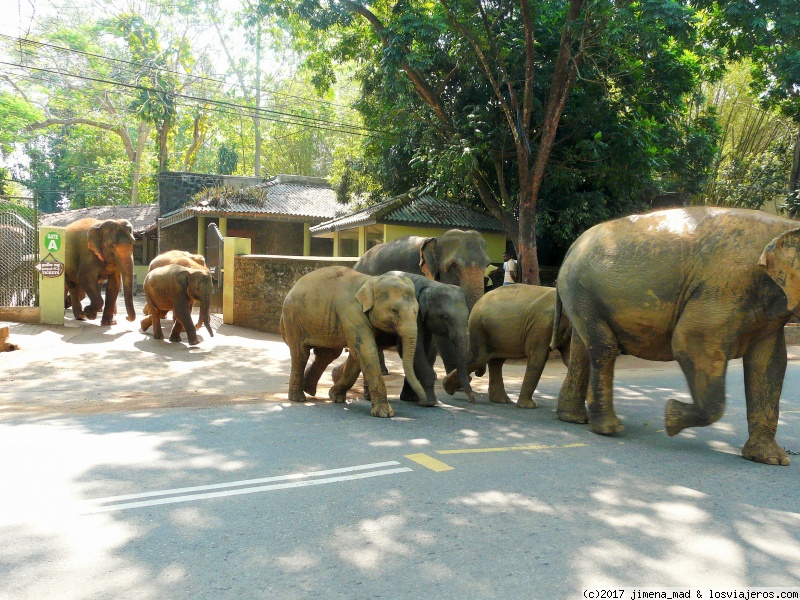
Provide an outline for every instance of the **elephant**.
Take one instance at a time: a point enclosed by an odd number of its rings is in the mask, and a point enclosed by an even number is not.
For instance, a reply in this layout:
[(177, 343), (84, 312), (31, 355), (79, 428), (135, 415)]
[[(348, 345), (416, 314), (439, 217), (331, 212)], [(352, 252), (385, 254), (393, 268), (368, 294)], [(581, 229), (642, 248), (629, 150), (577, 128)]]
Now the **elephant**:
[[(568, 366), (571, 326), (568, 317), (562, 315), (555, 340), (552, 339), (556, 302), (556, 289), (548, 287), (520, 284), (515, 284), (495, 289), (483, 296), (474, 306), (468, 321), (469, 349), (467, 370), (481, 376), (485, 373), (487, 362), (489, 371), (489, 398), (492, 403), (510, 403), (503, 383), (502, 368), (505, 360), (527, 358), (527, 365), (517, 404), (521, 408), (537, 408), (533, 396), (551, 350), (559, 350), (564, 364)], [(445, 378), (443, 388), (451, 395), (456, 391), (460, 377), (458, 373), (452, 372)]]
[[(199, 254), (194, 254), (181, 250), (171, 250), (160, 254), (153, 258), (149, 264), (148, 273), (156, 268), (175, 264), (190, 268), (203, 269), (210, 272), (207, 268), (204, 257)], [(141, 325), (142, 331), (146, 331), (152, 323), (152, 316), (149, 316), (142, 320)], [(204, 313), (201, 311), (200, 317), (195, 325), (196, 329), (204, 325)], [(209, 310), (205, 314), (209, 316)], [(167, 316), (164, 313), (162, 317)]]
[[(130, 222), (123, 219), (102, 221), (92, 218), (83, 218), (66, 226), (65, 278), (75, 319), (95, 319), (99, 311), (103, 309), (101, 325), (115, 325), (116, 300), (122, 284), (128, 321), (134, 321), (136, 316), (133, 300), (133, 230)], [(101, 284), (107, 280), (105, 304), (101, 295)], [(84, 292), (91, 302), (84, 308), (80, 307)]]
[(146, 302), (143, 312), (147, 317), (141, 321), (142, 331), (146, 331), (152, 323), (155, 339), (164, 339), (160, 320), (165, 317), (168, 311), (172, 309), (175, 320), (169, 340), (175, 342), (181, 341), (180, 334), (185, 328), (190, 346), (199, 343), (195, 325), (192, 321), (191, 314), (194, 301), (200, 302), (200, 322), (204, 323), (211, 337), (214, 335), (209, 316), (212, 281), (209, 269), (188, 267), (178, 264), (170, 264), (149, 270), (143, 284)]
[(425, 276), (438, 281), (459, 286), (464, 290), (469, 310), (484, 293), (484, 272), (490, 261), (486, 248), (486, 242), (478, 232), (452, 229), (437, 237), (406, 236), (371, 248), (357, 261), (353, 268), (357, 271), (368, 274), (377, 275), (396, 270)]
[(725, 405), (725, 377), (729, 360), (743, 357), (744, 381), (749, 437), (742, 450), (743, 458), (773, 465), (789, 465), (788, 453), (776, 443), (780, 396), (787, 363), (787, 353), (783, 327), (792, 315), (800, 314), (800, 230), (797, 222), (753, 210), (709, 207), (671, 209), (609, 221), (587, 230), (570, 247), (558, 274), (554, 332), (565, 312), (573, 325), (569, 368), (558, 399), (557, 418), (568, 422), (589, 423), (593, 432), (612, 435), (624, 429), (613, 408), (613, 380), (615, 359), (619, 352), (654, 361), (677, 360), (687, 380), (693, 403), (669, 399), (665, 408), (666, 433), (672, 437), (687, 427), (711, 425), (723, 416)]
[[(445, 283), (459, 286), (465, 291), (468, 310), (471, 309), (484, 292), (485, 269), (491, 263), (486, 250), (486, 242), (477, 231), (452, 229), (437, 237), (406, 236), (371, 248), (357, 261), (353, 268), (359, 272), (376, 275), (396, 270), (424, 276)], [(445, 345), (439, 351), (448, 372), (457, 368), (457, 358), (449, 354), (450, 348)], [(380, 358), (382, 373), (387, 373), (382, 352)]]
[(280, 320), (280, 331), (290, 350), (291, 366), (288, 400), (302, 402), (306, 400), (304, 390), (304, 370), (312, 348), (318, 358), (328, 364), (347, 347), (356, 360), (350, 363), (329, 392), (329, 397), (336, 402), (344, 402), (347, 390), (355, 383), (360, 369), (371, 392), (371, 415), (378, 417), (392, 417), (394, 413), (387, 400), (386, 387), (380, 372), (376, 332), (381, 331), (396, 334), (400, 340), (403, 365), (407, 381), (419, 397), (425, 397), (425, 392), (414, 373), (415, 352), (417, 344), (417, 323), (418, 305), (414, 292), (414, 284), (407, 278), (394, 275), (369, 276), (346, 267), (332, 266), (315, 270), (301, 277), (285, 297)]
[[(390, 270), (389, 275), (408, 278), (412, 281), (419, 308), (417, 319), (417, 343), (414, 359), (414, 371), (425, 392), (425, 396), (417, 397), (406, 379), (399, 398), (408, 401), (419, 401), (420, 406), (434, 406), (438, 403), (433, 389), (437, 377), (433, 367), (437, 355), (433, 342), (435, 337), (439, 345), (450, 345), (451, 354), (456, 357), (458, 367), (453, 373), (457, 377), (470, 402), (474, 403), (474, 397), (469, 382), (467, 367), (467, 323), (469, 315), (463, 290), (459, 287), (434, 281), (425, 276)], [(330, 361), (326, 362), (315, 354), (315, 359), (304, 374), (304, 391), (314, 396), (318, 381)], [(397, 345), (397, 335), (378, 332), (376, 338), (379, 348), (391, 347)], [(338, 381), (342, 368), (348, 368), (345, 363), (333, 371), (334, 382)], [(350, 355), (347, 361), (355, 361), (354, 357)], [(331, 361), (339, 356), (327, 356)], [(355, 365), (349, 368), (359, 368)]]

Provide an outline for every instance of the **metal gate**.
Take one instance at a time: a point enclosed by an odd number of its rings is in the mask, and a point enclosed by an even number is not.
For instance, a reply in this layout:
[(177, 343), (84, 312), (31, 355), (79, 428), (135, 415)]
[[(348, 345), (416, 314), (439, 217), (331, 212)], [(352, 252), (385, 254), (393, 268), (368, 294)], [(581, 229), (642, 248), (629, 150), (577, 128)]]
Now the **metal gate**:
[(222, 279), (224, 262), (224, 239), (215, 223), (210, 223), (207, 228), (206, 241), (206, 266), (210, 269), (213, 280), (218, 288), (222, 289), (223, 285)]
[(16, 198), (0, 197), (0, 307), (27, 307), (37, 305), (37, 279), (35, 275), (34, 265), (38, 260), (38, 228), (34, 201), (29, 198)]

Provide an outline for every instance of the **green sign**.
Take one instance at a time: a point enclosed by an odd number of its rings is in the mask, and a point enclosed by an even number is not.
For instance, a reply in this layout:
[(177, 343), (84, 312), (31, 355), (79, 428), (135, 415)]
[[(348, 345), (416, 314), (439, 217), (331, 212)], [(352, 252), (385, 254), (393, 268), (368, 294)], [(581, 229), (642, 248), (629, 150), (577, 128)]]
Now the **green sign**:
[(49, 252), (56, 251), (60, 250), (61, 246), (61, 234), (57, 232), (49, 232), (45, 234), (45, 250)]

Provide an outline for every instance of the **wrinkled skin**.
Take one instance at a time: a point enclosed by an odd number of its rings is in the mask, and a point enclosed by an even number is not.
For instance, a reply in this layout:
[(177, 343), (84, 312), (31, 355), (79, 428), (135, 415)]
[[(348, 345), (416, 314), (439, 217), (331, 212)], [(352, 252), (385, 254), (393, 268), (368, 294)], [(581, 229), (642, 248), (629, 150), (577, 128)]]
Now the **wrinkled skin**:
[(213, 330), (210, 325), (209, 314), (212, 281), (208, 269), (187, 267), (182, 265), (174, 264), (149, 270), (144, 282), (144, 290), (146, 301), (144, 312), (148, 316), (141, 321), (142, 330), (146, 331), (152, 323), (155, 339), (164, 339), (160, 320), (165, 317), (169, 310), (173, 311), (175, 321), (169, 339), (173, 343), (181, 340), (180, 334), (185, 328), (190, 345), (199, 344), (196, 328), (190, 317), (195, 300), (200, 303), (200, 320), (205, 323), (207, 331), (213, 337)]
[(687, 427), (710, 425), (722, 417), (725, 406), (725, 377), (729, 359), (743, 358), (745, 390), (749, 436), (741, 454), (747, 459), (774, 465), (789, 465), (788, 453), (775, 442), (781, 390), (787, 363), (783, 326), (800, 305), (800, 233), (795, 222), (752, 210), (699, 207), (668, 210), (616, 220), (595, 226), (579, 237), (569, 250), (558, 276), (557, 320), (562, 307), (573, 324), (569, 369), (559, 397), (557, 415), (560, 420), (590, 424), (594, 433), (615, 434), (623, 428), (613, 409), (613, 368), (618, 351), (651, 360), (677, 360), (685, 374), (694, 403), (668, 400), (665, 412), (666, 431), (671, 437)]
[[(404, 401), (419, 401), (421, 406), (435, 406), (437, 402), (434, 387), (437, 376), (433, 367), (436, 357), (435, 338), (438, 344), (449, 346), (459, 368), (453, 372), (455, 377), (462, 376), (459, 380), (470, 402), (474, 401), (467, 370), (467, 328), (468, 312), (464, 292), (456, 286), (437, 282), (423, 276), (392, 270), (389, 275), (408, 278), (413, 282), (419, 309), (417, 320), (418, 337), (414, 360), (414, 371), (425, 392), (425, 396), (419, 398), (406, 379), (400, 397)], [(324, 361), (315, 353), (315, 359), (304, 374), (304, 391), (312, 395), (316, 394), (316, 387), (320, 377), (329, 363)], [(397, 336), (379, 332), (376, 339), (380, 348), (387, 348), (398, 344)], [(334, 382), (338, 381), (342, 368), (349, 368), (345, 363), (333, 371)], [(350, 354), (347, 362), (355, 360)]]
[[(468, 321), (469, 342), (468, 371), (483, 376), (488, 363), (489, 375), (489, 400), (496, 403), (509, 403), (510, 399), (505, 390), (502, 374), (503, 363), (508, 359), (527, 359), (527, 365), (517, 404), (521, 408), (536, 408), (537, 404), (532, 398), (552, 348), (559, 349), (565, 366), (569, 364), (569, 349), (571, 333), (571, 324), (565, 315), (561, 318), (554, 345), (550, 347), (555, 314), (556, 292), (555, 288), (520, 284), (495, 289), (482, 297), (473, 308)], [(456, 390), (459, 383), (458, 373), (452, 372), (445, 379), (444, 388), (451, 396)]]
[[(452, 229), (437, 237), (406, 236), (371, 248), (356, 263), (353, 268), (360, 272), (375, 275), (397, 270), (408, 273), (422, 275), (440, 282), (458, 286), (464, 291), (469, 311), (484, 293), (484, 272), (490, 261), (486, 248), (486, 242), (478, 232), (470, 230), (465, 231)], [(451, 355), (450, 349), (445, 345), (438, 349), (448, 372), (457, 368), (456, 356)], [(382, 372), (386, 373), (382, 352), (381, 361)]]
[[(153, 258), (149, 264), (148, 273), (156, 268), (171, 265), (179, 265), (190, 268), (199, 269), (203, 269), (210, 272), (206, 266), (205, 260), (203, 256), (199, 254), (195, 254), (180, 250), (171, 250), (160, 254)], [(208, 329), (210, 329), (210, 315), (208, 311), (203, 312), (202, 309), (195, 327), (199, 328), (205, 323)], [(146, 331), (152, 323), (152, 317), (149, 316), (142, 320), (141, 325), (142, 330)], [(167, 315), (165, 313), (162, 318)], [(208, 304), (210, 307), (210, 300)]]
[[(111, 325), (116, 323), (114, 318), (117, 298), (122, 285), (128, 321), (134, 321), (136, 317), (133, 301), (133, 248), (134, 240), (132, 226), (127, 220), (101, 220), (86, 218), (74, 222), (66, 227), (65, 280), (70, 297), (69, 304), (72, 308), (75, 319), (95, 319), (98, 312), (102, 309), (101, 325)], [(101, 295), (101, 284), (106, 280), (107, 284), (105, 303)], [(81, 308), (81, 301), (87, 295), (91, 303), (85, 307)]]
[(347, 392), (356, 381), (359, 371), (363, 371), (365, 383), (371, 391), (372, 415), (378, 417), (392, 417), (394, 413), (387, 400), (386, 388), (380, 371), (376, 333), (381, 331), (398, 335), (405, 350), (402, 354), (404, 370), (410, 385), (421, 398), (426, 394), (414, 373), (414, 358), (417, 341), (417, 324), (418, 305), (415, 297), (413, 284), (408, 278), (391, 275), (369, 276), (345, 267), (325, 267), (307, 274), (300, 278), (287, 295), (283, 305), (279, 330), (290, 349), (291, 365), (288, 396), (291, 401), (305, 401), (304, 384), (304, 371), (312, 349), (317, 357), (326, 365), (341, 354), (342, 349), (347, 347), (356, 360), (350, 363), (329, 392), (329, 397), (336, 402), (345, 402)]

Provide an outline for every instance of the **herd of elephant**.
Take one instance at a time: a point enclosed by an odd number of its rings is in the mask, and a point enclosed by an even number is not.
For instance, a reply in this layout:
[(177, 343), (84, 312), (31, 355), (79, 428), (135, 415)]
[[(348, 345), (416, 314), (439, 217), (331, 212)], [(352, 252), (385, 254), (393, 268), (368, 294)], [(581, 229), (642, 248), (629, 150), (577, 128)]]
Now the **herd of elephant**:
[[(438, 237), (407, 237), (373, 247), (352, 267), (325, 267), (302, 276), (285, 298), (279, 329), (292, 354), (288, 399), (299, 402), (316, 393), (317, 384), (328, 365), (348, 348), (349, 358), (334, 371), (329, 397), (341, 403), (361, 372), (374, 417), (393, 417), (382, 375), (382, 350), (397, 345), (406, 377), (400, 397), (427, 406), (436, 405), (434, 361), (439, 354), (446, 368), (443, 389), (450, 394), (461, 388), (474, 403), (469, 374), (483, 375), (488, 368), (490, 402), (511, 402), (503, 384), (502, 365), (507, 359), (526, 359), (527, 365), (516, 406), (535, 409), (533, 395), (551, 350), (559, 350), (568, 369), (556, 404), (558, 420), (589, 424), (593, 432), (609, 435), (623, 430), (613, 406), (613, 379), (615, 360), (620, 353), (657, 361), (677, 361), (686, 377), (693, 403), (668, 400), (665, 411), (666, 431), (671, 437), (687, 427), (710, 425), (722, 417), (725, 405), (725, 378), (729, 360), (742, 358), (749, 437), (741, 453), (747, 459), (773, 465), (789, 465), (787, 453), (775, 440), (787, 354), (783, 328), (793, 315), (800, 315), (800, 230), (796, 221), (746, 209), (696, 207), (671, 209), (609, 221), (588, 229), (569, 247), (554, 288), (513, 283), (484, 294), (484, 272), (489, 263), (485, 240), (475, 231), (451, 230)], [(66, 276), (75, 318), (94, 318), (102, 306), (99, 281), (109, 280), (102, 324), (111, 324), (122, 278), (129, 321), (135, 318), (131, 296), (133, 239), (128, 222), (83, 220), (69, 226)], [(209, 321), (210, 276), (200, 256), (174, 251), (155, 258), (143, 285), (147, 301), (142, 329), (153, 325), (156, 338), (161, 338), (160, 319), (171, 309), (176, 313), (171, 340), (177, 340), (185, 328), (191, 344), (198, 341), (191, 319), (192, 302), (200, 302), (200, 320), (213, 336)], [(92, 303), (81, 311), (82, 290)]]

